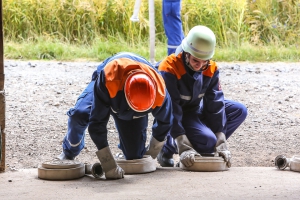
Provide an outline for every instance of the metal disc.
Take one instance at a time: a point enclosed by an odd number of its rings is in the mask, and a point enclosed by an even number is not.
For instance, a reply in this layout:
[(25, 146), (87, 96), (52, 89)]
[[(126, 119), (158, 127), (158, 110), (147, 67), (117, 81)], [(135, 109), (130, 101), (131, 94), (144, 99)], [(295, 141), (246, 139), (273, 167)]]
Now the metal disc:
[(80, 178), (84, 176), (85, 174), (85, 168), (84, 164), (80, 163), (78, 167), (65, 169), (58, 168), (54, 169), (45, 168), (40, 165), (38, 167), (38, 178), (42, 179), (51, 180), (67, 180)]
[(209, 172), (223, 171), (228, 170), (226, 163), (222, 157), (197, 157), (199, 156), (195, 157), (195, 161), (193, 165), (190, 167), (185, 167), (180, 161), (180, 168), (184, 170), (190, 171)]
[(125, 160), (124, 158), (120, 158), (116, 159), (117, 164), (125, 171), (125, 174), (136, 174), (147, 173), (152, 172), (156, 170), (156, 161), (149, 155), (144, 155), (143, 158), (139, 159), (129, 160)]
[(54, 159), (52, 160), (46, 161), (42, 163), (42, 167), (44, 168), (51, 169), (66, 169), (80, 167), (82, 163), (78, 161), (74, 160), (64, 160)]

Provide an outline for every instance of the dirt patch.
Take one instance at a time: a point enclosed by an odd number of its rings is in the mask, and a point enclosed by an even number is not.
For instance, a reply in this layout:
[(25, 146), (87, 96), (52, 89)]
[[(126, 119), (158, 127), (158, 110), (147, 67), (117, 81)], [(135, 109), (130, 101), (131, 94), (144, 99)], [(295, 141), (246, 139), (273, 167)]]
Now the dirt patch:
[[(67, 129), (67, 117), (66, 113), (74, 104), (76, 99), (90, 81), (92, 73), (99, 63), (91, 62), (52, 62), (30, 61), (19, 61), (5, 60), (6, 122), (6, 162), (7, 170), (15, 170), (23, 168), (36, 168), (41, 162), (51, 159), (61, 153), (61, 143)], [(242, 102), (247, 106), (249, 114), (246, 120), (228, 140), (229, 145), (232, 155), (232, 167), (269, 166), (274, 166), (274, 158), (281, 153), (290, 157), (300, 153), (299, 147), (300, 137), (300, 103), (299, 99), (300, 93), (300, 83), (299, 79), (300, 69), (300, 63), (219, 63), (221, 74), (221, 83), (226, 98)], [(77, 158), (79, 161), (92, 163), (97, 161), (95, 154), (96, 149), (87, 132), (86, 135), (86, 146)], [(108, 126), (108, 135), (110, 147), (113, 153), (117, 153), (118, 135), (111, 117)], [(148, 126), (148, 138), (149, 140), (152, 126)], [(150, 114), (149, 125), (153, 120)]]

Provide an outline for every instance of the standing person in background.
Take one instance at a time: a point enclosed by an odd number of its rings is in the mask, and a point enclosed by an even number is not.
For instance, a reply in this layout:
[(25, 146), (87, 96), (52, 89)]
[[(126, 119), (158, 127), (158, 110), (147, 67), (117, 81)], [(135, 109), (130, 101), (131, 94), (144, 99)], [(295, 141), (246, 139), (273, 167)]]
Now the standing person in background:
[(168, 48), (167, 46), (168, 54), (169, 55), (175, 52), (176, 48), (180, 45), (182, 40), (184, 39), (184, 35), (183, 30), (181, 18), (181, 0), (163, 0), (162, 4), (163, 22), (165, 33), (167, 37), (168, 42), (167, 40)]
[[(158, 70), (142, 57), (132, 53), (122, 52), (108, 58), (98, 66), (97, 70), (93, 73), (91, 82), (78, 98), (75, 106), (69, 110), (68, 131), (64, 138), (62, 148), (64, 149), (57, 159), (64, 160), (68, 159), (73, 160), (80, 152), (84, 146), (84, 134), (87, 127), (91, 138), (95, 144), (98, 150), (96, 154), (100, 160), (106, 179), (119, 179), (124, 177), (124, 171), (116, 162), (113, 157), (108, 144), (107, 135), (107, 124), (111, 115), (114, 119), (117, 130), (118, 130), (120, 143), (119, 147), (122, 151), (126, 160), (141, 159), (145, 155), (151, 155), (154, 160), (160, 151), (170, 130), (173, 120), (171, 100), (166, 88), (164, 81)], [(147, 136), (148, 116), (149, 112), (153, 115), (154, 119), (152, 127), (152, 133), (149, 146), (145, 147)]]
[(174, 153), (179, 153), (181, 162), (187, 167), (192, 166), (195, 160), (195, 155), (200, 156), (206, 154), (222, 156), (227, 163), (228, 167), (230, 167), (231, 154), (226, 143), (227, 140), (246, 118), (247, 114), (247, 108), (242, 104), (238, 102), (224, 99), (224, 95), (220, 84), (219, 75), (219, 69), (216, 62), (211, 60), (215, 52), (216, 40), (214, 33), (208, 27), (202, 26), (195, 26), (189, 32), (187, 36), (176, 50), (175, 54), (170, 55), (160, 62), (158, 68), (162, 75), (166, 83), (167, 88), (172, 100), (174, 120), (170, 133), (172, 137), (168, 136), (166, 143), (157, 157), (159, 164), (164, 167), (170, 167), (174, 165), (173, 156)]

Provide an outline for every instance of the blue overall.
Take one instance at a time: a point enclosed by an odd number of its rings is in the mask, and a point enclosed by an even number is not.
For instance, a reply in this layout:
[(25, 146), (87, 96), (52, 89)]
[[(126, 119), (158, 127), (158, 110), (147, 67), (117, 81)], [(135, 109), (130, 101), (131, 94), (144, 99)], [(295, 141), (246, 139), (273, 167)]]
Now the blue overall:
[[(162, 78), (159, 73), (146, 59), (131, 53), (124, 52), (115, 55), (107, 59), (97, 67), (97, 70), (93, 73), (92, 80), (78, 98), (74, 107), (70, 109), (67, 113), (69, 117), (68, 122), (68, 130), (63, 142), (63, 151), (67, 157), (76, 157), (84, 147), (84, 138), (87, 127), (90, 135), (98, 150), (108, 146), (107, 135), (107, 124), (111, 114), (114, 119), (119, 135), (120, 142), (119, 147), (123, 152), (126, 159), (137, 159), (142, 158), (146, 150), (145, 145), (147, 137), (148, 113), (152, 113), (154, 120), (152, 128), (152, 136), (159, 141), (164, 141), (172, 125), (173, 118), (172, 111), (171, 100), (165, 86)], [(153, 72), (152, 76), (163, 93), (158, 93), (159, 99), (156, 101), (159, 106), (155, 106), (144, 112), (137, 112), (131, 109), (127, 103), (123, 90), (117, 91), (116, 95), (112, 97), (111, 90), (114, 90), (115, 83), (111, 89), (105, 84), (108, 82), (107, 77), (115, 72), (121, 72), (117, 69), (119, 65), (123, 67), (125, 77), (126, 67), (122, 66), (122, 62), (131, 68), (126, 71), (128, 72), (135, 69)], [(117, 77), (117, 82), (119, 82), (120, 77)], [(122, 73), (116, 73), (118, 76)]]
[(161, 72), (172, 100), (174, 120), (170, 133), (167, 138), (167, 141), (163, 148), (163, 152), (167, 155), (170, 156), (177, 152), (177, 148), (173, 138), (185, 134), (197, 152), (202, 153), (213, 153), (217, 139), (214, 133), (223, 132), (228, 140), (232, 134), (240, 125), (245, 119), (247, 115), (247, 109), (243, 104), (233, 101), (224, 99), (224, 95), (220, 84), (218, 67), (214, 61), (210, 61), (210, 65), (208, 69), (202, 72), (195, 72), (188, 68), (183, 59), (185, 53), (180, 53), (177, 57), (173, 54), (169, 56), (160, 63), (158, 68)]
[(163, 0), (162, 5), (162, 9), (163, 21), (165, 33), (167, 37), (168, 49), (168, 55), (174, 53), (176, 49), (181, 43), (184, 38), (183, 27), (182, 29), (181, 12), (181, 0)]

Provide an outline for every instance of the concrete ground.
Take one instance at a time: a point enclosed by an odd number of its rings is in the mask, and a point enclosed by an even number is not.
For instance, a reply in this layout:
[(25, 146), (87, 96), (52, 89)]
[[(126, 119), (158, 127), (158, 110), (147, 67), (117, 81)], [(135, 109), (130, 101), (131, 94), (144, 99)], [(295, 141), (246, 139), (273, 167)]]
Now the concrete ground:
[(194, 199), (250, 199), (300, 199), (300, 173), (288, 170), (288, 168), (282, 171), (278, 170), (274, 167), (234, 167), (229, 170), (221, 172), (194, 172), (184, 171), (179, 168), (159, 168), (154, 172), (145, 174), (133, 175), (125, 175), (125, 179), (114, 180), (96, 179), (92, 176), (88, 175), (76, 180), (60, 181), (52, 181), (39, 179), (37, 169), (24, 169), (13, 172), (11, 171), (0, 173), (0, 199), (6, 200), (15, 199), (29, 200), (41, 199), (45, 200), (50, 199), (123, 199), (183, 199), (187, 200)]

